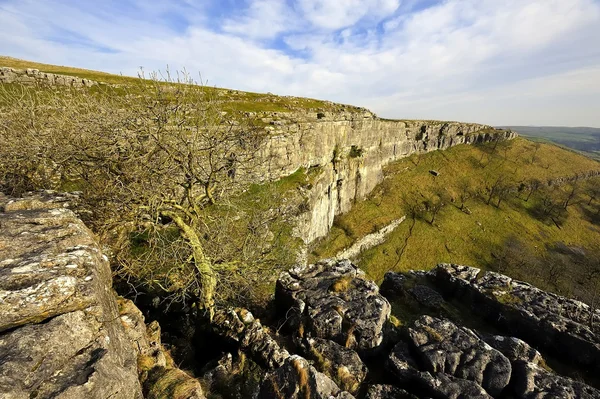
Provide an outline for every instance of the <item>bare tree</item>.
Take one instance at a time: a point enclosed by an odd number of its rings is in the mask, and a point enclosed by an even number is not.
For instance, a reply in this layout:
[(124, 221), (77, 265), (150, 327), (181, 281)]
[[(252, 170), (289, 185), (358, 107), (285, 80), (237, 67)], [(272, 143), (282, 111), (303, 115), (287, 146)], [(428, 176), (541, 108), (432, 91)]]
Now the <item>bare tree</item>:
[(459, 194), (458, 194), (460, 202), (460, 210), (465, 211), (466, 202), (472, 197), (473, 193), (472, 184), (471, 179), (464, 177), (459, 180), (458, 185)]
[(89, 222), (112, 244), (123, 273), (138, 276), (155, 283), (179, 300), (192, 300), (200, 308), (212, 312), (218, 279), (239, 267), (239, 259), (219, 258), (219, 252), (206, 252), (219, 233), (217, 226), (229, 225), (236, 217), (228, 199), (242, 192), (260, 166), (260, 151), (266, 137), (263, 129), (256, 128), (251, 120), (242, 115), (228, 116), (221, 109), (215, 89), (196, 84), (185, 74), (172, 77), (168, 74), (162, 79), (154, 75), (132, 87), (106, 87), (94, 90), (56, 89), (48, 90), (6, 87), (0, 88), (0, 102), (3, 106), (0, 124), (2, 183), (14, 192), (36, 188), (60, 188), (67, 183), (83, 191), (84, 202), (91, 216)]
[(528, 182), (528, 184), (529, 192), (524, 202), (528, 202), (530, 198), (533, 194), (539, 190), (542, 185), (542, 182), (538, 179), (533, 179)]
[(576, 197), (578, 193), (579, 189), (579, 187), (576, 180), (570, 186), (567, 196), (564, 202), (563, 203), (563, 208), (566, 210), (571, 203)]

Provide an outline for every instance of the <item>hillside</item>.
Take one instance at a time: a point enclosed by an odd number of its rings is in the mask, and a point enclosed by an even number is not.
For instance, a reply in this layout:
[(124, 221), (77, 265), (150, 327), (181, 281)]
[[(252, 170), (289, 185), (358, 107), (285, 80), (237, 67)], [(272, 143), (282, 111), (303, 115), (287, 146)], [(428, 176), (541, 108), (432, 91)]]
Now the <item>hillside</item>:
[(535, 141), (552, 142), (560, 145), (580, 152), (594, 159), (600, 160), (600, 128), (582, 127), (562, 127), (540, 126), (507, 126), (505, 127), (516, 131), (520, 134)]
[[(589, 255), (600, 248), (600, 199), (598, 195), (600, 177), (584, 178), (588, 173), (600, 171), (600, 163), (551, 144), (540, 144), (520, 138), (505, 143), (494, 151), (492, 145), (455, 147), (443, 152), (435, 152), (398, 161), (386, 168), (384, 180), (364, 202), (359, 203), (349, 212), (336, 218), (330, 234), (313, 248), (314, 259), (333, 256), (360, 238), (377, 230), (404, 215), (408, 218), (389, 235), (384, 243), (360, 254), (358, 264), (379, 282), (388, 270), (403, 271), (414, 269), (428, 269), (440, 262), (470, 264), (511, 273), (517, 277), (566, 294), (583, 295), (588, 288), (585, 271), (563, 259), (580, 250)], [(539, 263), (554, 262), (554, 276), (550, 277), (542, 271), (551, 267)], [(572, 196), (565, 210), (563, 205), (572, 192)], [(582, 179), (574, 181), (564, 180), (578, 176)], [(439, 172), (438, 176), (431, 175), (432, 170)]]
[[(218, 97), (223, 109), (230, 112), (253, 112), (258, 113), (323, 111), (331, 112), (360, 111), (365, 111), (358, 107), (348, 105), (338, 104), (332, 102), (307, 98), (287, 96), (279, 96), (269, 93), (257, 93), (221, 88), (212, 88)], [(49, 73), (77, 77), (120, 87), (135, 87), (139, 80), (137, 77), (133, 77), (111, 74), (103, 72), (65, 66), (60, 66), (19, 59), (0, 55), (0, 67), (6, 67), (23, 70), (30, 68)], [(184, 71), (163, 71), (146, 71), (145, 75), (148, 79), (155, 72), (159, 80), (163, 80), (167, 83), (175, 83), (179, 80), (191, 79), (198, 82), (198, 76), (192, 75), (187, 76)]]

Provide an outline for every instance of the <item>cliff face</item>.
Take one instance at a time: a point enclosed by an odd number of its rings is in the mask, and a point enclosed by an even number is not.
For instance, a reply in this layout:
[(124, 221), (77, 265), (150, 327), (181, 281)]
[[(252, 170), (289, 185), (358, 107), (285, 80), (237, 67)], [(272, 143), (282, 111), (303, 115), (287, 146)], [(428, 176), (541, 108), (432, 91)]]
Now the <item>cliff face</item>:
[(303, 216), (298, 229), (299, 236), (307, 243), (327, 234), (335, 216), (348, 211), (354, 202), (365, 198), (383, 178), (383, 167), (391, 162), (410, 155), (448, 148), (455, 145), (488, 142), (500, 136), (509, 140), (517, 136), (511, 131), (497, 130), (485, 125), (453, 122), (423, 121), (390, 121), (377, 118), (367, 110), (362, 113), (305, 114), (300, 117), (275, 115), (265, 121), (272, 125), (266, 128), (273, 134), (265, 150), (264, 157), (269, 160), (266, 166), (268, 176), (273, 179), (289, 175), (300, 167), (309, 169), (318, 167), (320, 172), (308, 194), (309, 212)]

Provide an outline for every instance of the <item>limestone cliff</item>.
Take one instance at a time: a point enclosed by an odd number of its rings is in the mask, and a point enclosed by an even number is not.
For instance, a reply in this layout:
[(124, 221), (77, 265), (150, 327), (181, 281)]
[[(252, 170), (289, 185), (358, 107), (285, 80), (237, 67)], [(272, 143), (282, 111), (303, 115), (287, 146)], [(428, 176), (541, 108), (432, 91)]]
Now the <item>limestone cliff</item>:
[(298, 232), (305, 242), (310, 242), (327, 234), (336, 215), (347, 212), (355, 201), (365, 198), (383, 178), (383, 167), (391, 162), (410, 155), (448, 148), (460, 144), (470, 144), (491, 141), (498, 137), (509, 139), (516, 137), (514, 132), (496, 129), (485, 125), (454, 122), (426, 121), (396, 121), (380, 119), (366, 110), (355, 112), (279, 114), (275, 113), (263, 121), (270, 124), (271, 137), (264, 151), (264, 158), (268, 159), (267, 174), (271, 179), (287, 176), (300, 168), (319, 168), (320, 172), (308, 194), (309, 212), (302, 217)]

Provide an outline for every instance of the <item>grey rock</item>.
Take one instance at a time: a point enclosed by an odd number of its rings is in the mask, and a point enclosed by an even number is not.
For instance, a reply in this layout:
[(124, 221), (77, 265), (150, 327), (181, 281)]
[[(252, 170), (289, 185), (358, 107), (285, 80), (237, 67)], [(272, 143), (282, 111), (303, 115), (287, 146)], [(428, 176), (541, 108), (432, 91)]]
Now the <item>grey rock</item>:
[(378, 347), (383, 341), (383, 329), (390, 315), (391, 307), (388, 301), (380, 295), (377, 285), (366, 278), (363, 272), (347, 260), (338, 261), (326, 260), (313, 265), (299, 266), (281, 274), (277, 282), (275, 299), (280, 309), (281, 315), (287, 317), (291, 325), (297, 328), (302, 325), (305, 332), (314, 337), (330, 339), (359, 352), (368, 352)]
[(219, 335), (238, 344), (241, 350), (247, 352), (258, 364), (271, 370), (279, 367), (283, 365), (285, 360), (290, 356), (287, 350), (280, 347), (278, 343), (270, 336), (268, 330), (262, 326), (260, 322), (254, 318), (250, 312), (244, 309), (227, 309), (225, 310), (217, 310), (213, 318), (212, 325), (213, 331)]
[(373, 385), (369, 387), (365, 399), (418, 399), (418, 397), (407, 392), (407, 391), (398, 388), (391, 385)]
[(419, 371), (416, 360), (411, 356), (407, 343), (401, 342), (395, 346), (389, 356), (387, 365), (390, 372), (394, 377), (396, 385), (407, 389), (422, 396), (451, 399), (466, 398), (490, 399), (491, 397), (481, 386), (472, 381), (455, 377), (439, 372)]
[(600, 370), (600, 334), (590, 328), (590, 325), (600, 326), (600, 310), (590, 308), (587, 304), (543, 291), (528, 284), (497, 273), (486, 272), (478, 279), (476, 269), (464, 266), (440, 264), (430, 274), (439, 288), (469, 304), (474, 312), (499, 328), (527, 341), (535, 342), (558, 357), (582, 368)]
[(495, 335), (483, 335), (482, 338), (491, 346), (499, 351), (508, 358), (511, 363), (518, 361), (524, 361), (528, 363), (539, 364), (543, 361), (542, 355), (539, 352), (524, 341), (514, 337), (510, 337)]
[(422, 285), (415, 285), (410, 291), (410, 292), (417, 302), (423, 306), (436, 310), (438, 310), (442, 308), (445, 301), (441, 295), (436, 291), (428, 286)]
[(116, 398), (137, 399), (142, 397), (136, 364), (136, 355), (120, 320), (115, 295), (111, 288), (111, 273), (107, 258), (103, 256), (92, 234), (72, 212), (64, 207), (71, 200), (67, 197), (44, 195), (33, 195), (25, 199), (0, 198), (0, 260), (0, 338), (0, 397), (5, 398)]
[(285, 363), (280, 367), (266, 375), (261, 385), (258, 399), (284, 398), (289, 399), (350, 399), (354, 398), (350, 393), (343, 391), (328, 377), (324, 374), (319, 372), (303, 358), (296, 355), (294, 355), (286, 359)]
[(528, 363), (523, 361), (517, 361), (514, 365), (513, 388), (517, 397), (526, 399), (543, 398), (570, 399), (595, 399), (600, 398), (600, 391), (584, 384), (552, 373), (532, 363)]
[(462, 379), (472, 381), (484, 388), (490, 395), (497, 397), (509, 383), (511, 374), (511, 365), (509, 360), (497, 350), (488, 345), (471, 330), (463, 327), (459, 327), (449, 321), (422, 315), (408, 331), (413, 347), (426, 371), (434, 373), (444, 373)]
[(356, 394), (367, 375), (368, 370), (357, 353), (332, 341), (319, 338), (309, 338), (301, 339), (301, 346), (306, 358), (313, 361), (316, 368), (327, 375), (335, 381), (340, 388), (353, 394)]

